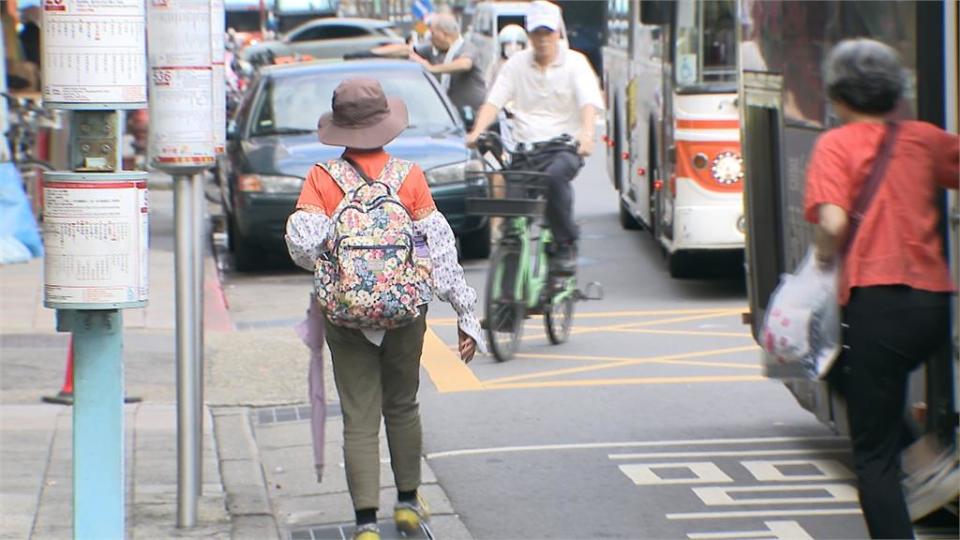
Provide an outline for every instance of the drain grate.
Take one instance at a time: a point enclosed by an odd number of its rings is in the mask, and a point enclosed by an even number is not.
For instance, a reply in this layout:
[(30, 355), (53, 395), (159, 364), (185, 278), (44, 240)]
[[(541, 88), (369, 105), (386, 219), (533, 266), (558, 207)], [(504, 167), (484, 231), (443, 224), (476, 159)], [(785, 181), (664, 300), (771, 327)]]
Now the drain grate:
[[(287, 539), (292, 540), (343, 540), (351, 538), (354, 528), (354, 524), (341, 524), (339, 525), (319, 525), (290, 530)], [(392, 521), (379, 521), (381, 539), (385, 540), (434, 539), (433, 532), (426, 526), (422, 529), (420, 534), (409, 536), (403, 536), (396, 529)]]
[[(257, 409), (257, 420), (260, 425), (268, 424), (294, 422), (311, 420), (311, 405), (301, 405), (299, 406), (282, 406)], [(342, 413), (339, 402), (335, 402), (326, 404), (326, 417), (340, 416)]]

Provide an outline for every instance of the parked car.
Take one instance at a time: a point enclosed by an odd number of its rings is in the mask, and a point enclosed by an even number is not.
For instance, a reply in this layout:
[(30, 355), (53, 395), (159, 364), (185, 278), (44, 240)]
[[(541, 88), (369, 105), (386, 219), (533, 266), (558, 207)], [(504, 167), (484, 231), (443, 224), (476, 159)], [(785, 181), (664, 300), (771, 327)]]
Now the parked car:
[(339, 17), (314, 19), (295, 28), (278, 40), (264, 42), (249, 46), (241, 52), (242, 58), (254, 65), (265, 65), (281, 63), (281, 59), (293, 59), (304, 60), (330, 58), (339, 58), (352, 53), (367, 51), (381, 45), (393, 43), (403, 43), (402, 39), (391, 22), (372, 19)]
[(380, 81), (387, 95), (402, 97), (408, 107), (410, 126), (385, 148), (394, 156), (416, 162), (423, 168), (438, 208), (446, 216), (459, 240), (463, 257), (487, 257), (490, 249), (490, 227), (487, 218), (466, 214), (465, 197), (484, 195), (487, 191), (487, 180), (473, 172), (483, 170), (475, 153), (466, 147), (464, 127), (457, 112), (435, 80), (419, 64), (405, 60), (379, 60), (324, 61), (266, 67), (259, 72), (228, 128), (227, 152), (217, 170), (235, 265), (240, 270), (254, 269), (267, 252), (282, 252), (285, 248), (283, 237), (286, 219), (293, 210), (306, 174), (315, 163), (338, 157), (343, 149), (320, 144), (316, 134), (316, 124), (319, 117), (330, 109), (333, 91), (343, 79), (360, 76), (374, 78)]

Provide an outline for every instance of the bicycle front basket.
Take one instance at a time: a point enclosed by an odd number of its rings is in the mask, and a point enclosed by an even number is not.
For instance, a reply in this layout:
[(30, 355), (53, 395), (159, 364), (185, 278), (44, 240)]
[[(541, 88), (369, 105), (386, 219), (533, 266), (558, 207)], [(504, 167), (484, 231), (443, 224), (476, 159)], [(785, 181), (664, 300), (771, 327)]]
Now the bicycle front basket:
[(473, 215), (508, 217), (539, 217), (543, 215), (547, 202), (543, 199), (492, 198), (466, 198), (466, 213)]

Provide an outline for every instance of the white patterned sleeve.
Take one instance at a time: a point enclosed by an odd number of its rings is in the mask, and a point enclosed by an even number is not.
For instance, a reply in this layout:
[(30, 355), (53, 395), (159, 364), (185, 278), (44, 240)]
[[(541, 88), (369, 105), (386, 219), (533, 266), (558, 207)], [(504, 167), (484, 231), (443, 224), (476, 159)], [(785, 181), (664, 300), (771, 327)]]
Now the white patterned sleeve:
[(440, 299), (451, 304), (458, 315), (458, 326), (465, 333), (474, 339), (480, 352), (486, 352), (486, 346), (482, 336), (479, 320), (474, 312), (477, 301), (477, 292), (466, 283), (463, 270), (458, 261), (454, 234), (447, 221), (440, 212), (435, 211), (414, 222), (415, 232), (425, 237), (429, 249), (432, 266), (432, 276), (435, 292)]
[(285, 238), (289, 253), (292, 259), (298, 266), (312, 271), (321, 253), (327, 249), (327, 244), (332, 228), (332, 221), (325, 213), (298, 209), (287, 220)]

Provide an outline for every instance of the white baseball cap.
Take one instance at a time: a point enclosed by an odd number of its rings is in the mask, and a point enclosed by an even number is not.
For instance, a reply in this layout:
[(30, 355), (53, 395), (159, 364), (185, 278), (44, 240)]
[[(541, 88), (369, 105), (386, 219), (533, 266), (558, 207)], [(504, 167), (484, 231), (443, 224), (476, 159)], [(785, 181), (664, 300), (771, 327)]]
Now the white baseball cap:
[(553, 31), (559, 31), (562, 27), (562, 15), (561, 8), (555, 4), (544, 0), (536, 0), (531, 3), (526, 15), (526, 28), (528, 32), (532, 32), (538, 28), (545, 27)]

